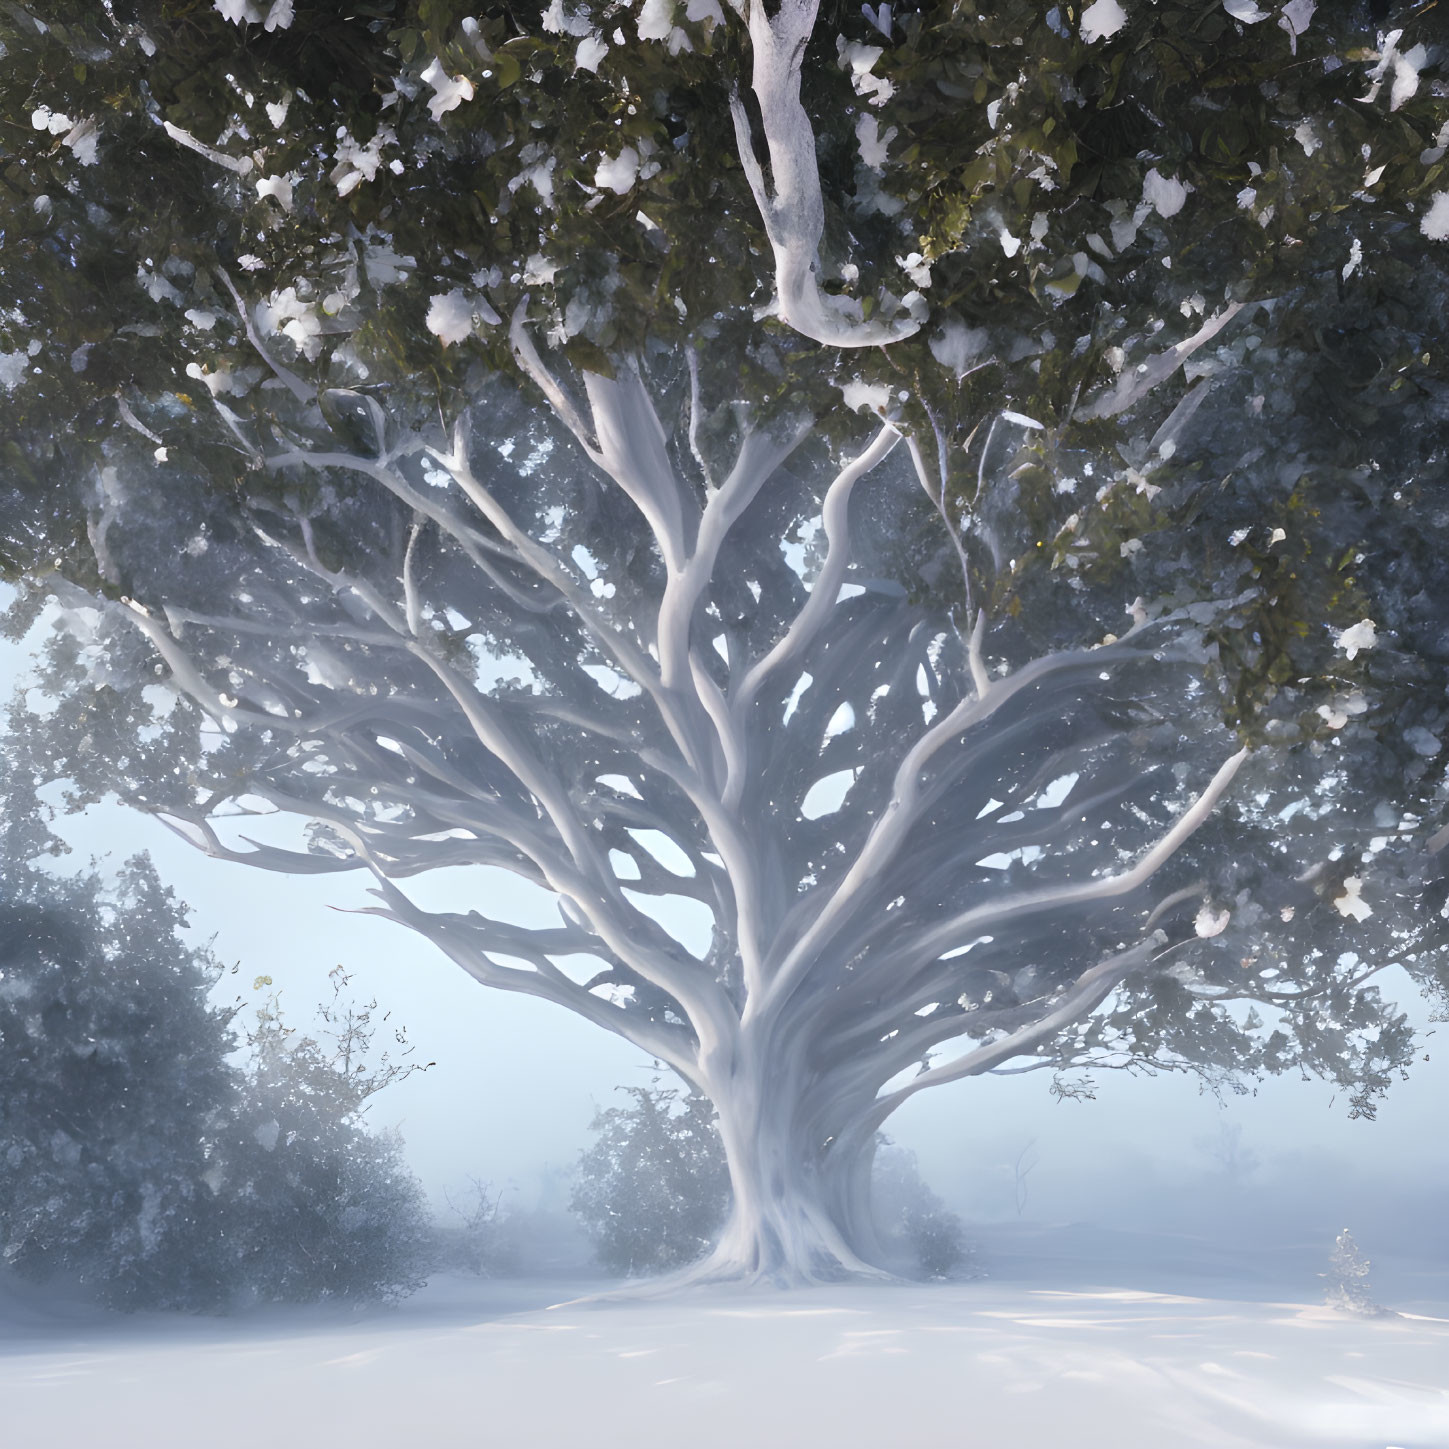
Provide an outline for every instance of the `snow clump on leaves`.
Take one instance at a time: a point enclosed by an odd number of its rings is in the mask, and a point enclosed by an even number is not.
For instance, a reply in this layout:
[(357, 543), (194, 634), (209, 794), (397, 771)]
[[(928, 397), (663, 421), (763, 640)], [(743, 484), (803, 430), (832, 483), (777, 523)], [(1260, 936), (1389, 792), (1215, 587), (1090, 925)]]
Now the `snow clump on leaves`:
[(1350, 661), (1355, 659), (1360, 651), (1366, 651), (1373, 648), (1377, 641), (1376, 626), (1373, 620), (1366, 618), (1340, 632), (1336, 642), (1338, 647)]
[(444, 347), (464, 341), (472, 334), (474, 323), (474, 310), (461, 288), (449, 292), (432, 296), (426, 319), (427, 329), (440, 339)]
[(1097, 0), (1081, 14), (1081, 34), (1084, 41), (1089, 44), (1116, 34), (1127, 22), (1127, 14), (1117, 0)]
[(625, 146), (616, 158), (603, 158), (596, 169), (594, 180), (596, 185), (621, 195), (626, 194), (634, 185), (639, 171), (639, 155), (633, 146)]
[(1154, 209), (1164, 219), (1171, 218), (1182, 210), (1190, 187), (1176, 178), (1163, 177), (1154, 166), (1149, 169), (1144, 177), (1143, 188), (1143, 201)]
[(237, 25), (261, 23), (267, 32), (289, 29), (294, 19), (294, 0), (276, 0), (265, 11), (252, 0), (214, 0), (214, 9), (225, 19)]
[(1420, 230), (1427, 239), (1438, 241), (1449, 240), (1449, 191), (1434, 193), (1428, 210), (1420, 221)]
[(434, 121), (440, 121), (444, 114), (457, 108), (463, 101), (473, 99), (474, 89), (471, 81), (465, 77), (451, 77), (445, 71), (440, 60), (435, 58), (422, 73), (422, 78), (436, 93), (428, 102), (428, 107)]

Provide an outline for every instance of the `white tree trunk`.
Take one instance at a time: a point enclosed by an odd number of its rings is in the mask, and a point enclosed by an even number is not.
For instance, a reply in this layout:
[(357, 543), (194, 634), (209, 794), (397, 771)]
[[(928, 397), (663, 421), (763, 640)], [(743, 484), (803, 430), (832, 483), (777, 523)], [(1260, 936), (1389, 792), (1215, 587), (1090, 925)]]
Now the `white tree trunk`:
[(799, 1053), (768, 1051), (747, 1039), (709, 1085), (730, 1175), (734, 1204), (715, 1249), (686, 1275), (694, 1281), (732, 1280), (767, 1281), (783, 1288), (858, 1276), (886, 1278), (869, 1204), (869, 1179), (874, 1140), (821, 1148), (819, 1129), (809, 1116), (805, 1071)]

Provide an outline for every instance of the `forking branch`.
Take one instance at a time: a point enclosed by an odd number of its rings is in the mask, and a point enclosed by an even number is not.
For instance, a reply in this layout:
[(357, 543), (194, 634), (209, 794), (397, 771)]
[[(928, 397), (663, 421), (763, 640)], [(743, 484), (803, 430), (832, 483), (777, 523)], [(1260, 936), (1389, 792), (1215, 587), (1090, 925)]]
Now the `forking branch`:
[[(1062, 879), (1045, 872), (1004, 892), (970, 878), (993, 848), (1066, 857), (1085, 812), (1109, 813), (1139, 777), (1106, 783), (1016, 825), (961, 807), (1027, 754), (1041, 771), (1095, 741), (1054, 737), (1064, 707), (1150, 655), (1171, 666), (1170, 617), (1142, 624), (1109, 646), (1051, 654), (996, 676), (986, 671), (984, 615), (966, 631), (898, 586), (847, 587), (867, 556), (850, 518), (857, 485), (903, 487), (882, 465), (904, 437), (914, 479), (948, 528), (942, 485), (918, 442), (889, 420), (843, 450), (817, 496), (808, 478), (819, 421), (801, 413), (766, 427), (741, 410), (726, 459), (705, 456), (699, 371), (691, 372), (688, 439), (664, 428), (643, 362), (622, 358), (612, 379), (586, 373), (573, 393), (537, 351), (522, 313), (513, 322), (512, 353), (607, 490), (629, 502), (605, 538), (573, 502), (544, 510), (528, 475), (471, 446), (466, 410), (441, 439), (389, 445), (386, 419), (373, 418), (374, 454), (340, 448), (309, 398), (265, 463), (271, 475), (340, 474), (377, 493), (375, 545), (339, 557), (329, 510), (339, 491), (291, 489), (250, 516), (259, 559), (246, 593), (227, 608), (121, 606), (220, 730), (261, 731), (277, 742), (266, 768), (228, 788), (318, 829), (312, 853), (226, 837), (212, 824), (217, 796), (173, 813), (173, 826), (207, 852), (274, 870), (366, 871), (380, 902), (366, 909), (418, 931), (482, 984), (547, 999), (646, 1049), (719, 1103), (727, 1153), (738, 1164), (763, 1145), (789, 1163), (840, 1153), (915, 1092), (1034, 1052), (1065, 1024), (1095, 1010), (1126, 971), (1152, 968), (1154, 937), (1113, 949), (1094, 924), (1104, 903), (1135, 895), (1205, 821), (1243, 762), (1239, 752), (1121, 867)], [(488, 912), (424, 910), (402, 882), (444, 865), (511, 873), (555, 900), (561, 923), (523, 928)], [(1014, 932), (1031, 944), (1042, 921), (1080, 922), (1083, 941), (1044, 981), (992, 999), (989, 959), (949, 960), (975, 933)], [(816, 570), (756, 555), (761, 520), (820, 534), (825, 550)], [(841, 1263), (861, 1263), (818, 1202), (793, 1229)], [(890, 1080), (909, 1060), (963, 1035), (984, 1039), (954, 1063), (933, 1065), (904, 1090)], [(687, 947), (673, 919), (681, 899), (708, 914), (711, 945)], [(818, 818), (806, 799), (822, 778), (850, 774), (844, 801)], [(789, 1122), (770, 1123), (766, 1081), (795, 1084)], [(498, 683), (505, 658), (527, 664), (517, 684)], [(674, 457), (693, 457), (700, 473), (680, 476)], [(604, 967), (577, 981), (568, 961)]]

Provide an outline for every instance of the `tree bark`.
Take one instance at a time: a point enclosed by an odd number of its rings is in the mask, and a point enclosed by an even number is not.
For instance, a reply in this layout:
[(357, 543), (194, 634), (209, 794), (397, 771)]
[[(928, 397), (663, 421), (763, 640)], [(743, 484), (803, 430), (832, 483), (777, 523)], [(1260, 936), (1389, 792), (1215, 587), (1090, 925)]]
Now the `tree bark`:
[(715, 1248), (687, 1275), (693, 1281), (765, 1281), (784, 1288), (851, 1278), (888, 1278), (871, 1214), (869, 1192), (874, 1139), (822, 1145), (806, 1111), (808, 1097), (800, 1053), (765, 1051), (762, 1043), (744, 1041), (708, 1085), (728, 1166), (734, 1203)]

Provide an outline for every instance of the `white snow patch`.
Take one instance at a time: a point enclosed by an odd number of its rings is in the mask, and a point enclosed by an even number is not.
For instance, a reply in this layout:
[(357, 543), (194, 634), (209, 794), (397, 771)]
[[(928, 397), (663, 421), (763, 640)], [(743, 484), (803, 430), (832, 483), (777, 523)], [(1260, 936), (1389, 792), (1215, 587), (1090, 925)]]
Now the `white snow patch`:
[(1317, 8), (1316, 0), (1291, 0), (1282, 7), (1279, 19), (1279, 26), (1287, 32), (1293, 53), (1297, 54), (1297, 40), (1306, 30)]
[(154, 302), (166, 301), (175, 304), (183, 301), (183, 296), (170, 281), (158, 272), (148, 270), (143, 266), (138, 268), (137, 280)]
[(1376, 624), (1370, 619), (1365, 619), (1339, 632), (1336, 642), (1336, 647), (1343, 651), (1349, 660), (1354, 659), (1361, 650), (1366, 651), (1375, 647), (1377, 641)]
[(639, 153), (633, 146), (625, 146), (616, 158), (603, 157), (597, 166), (594, 178), (595, 185), (622, 195), (628, 192), (635, 184), (639, 169)]
[[(972, 1232), (994, 1269), (984, 1281), (919, 1285), (909, 1290), (831, 1283), (804, 1293), (703, 1290), (698, 1296), (545, 1308), (601, 1287), (595, 1278), (494, 1279), (441, 1275), (407, 1302), (330, 1319), (307, 1308), (166, 1326), (143, 1324), (127, 1338), (97, 1318), (71, 1329), (14, 1320), (0, 1362), (8, 1443), (75, 1445), (117, 1442), (116, 1405), (145, 1425), (150, 1449), (178, 1449), (208, 1405), (227, 1405), (204, 1436), (211, 1449), (329, 1442), (398, 1443), (418, 1436), (419, 1404), (439, 1420), (462, 1425), (476, 1418), (477, 1384), (487, 1383), (490, 1438), (502, 1445), (624, 1445), (644, 1403), (697, 1428), (700, 1446), (759, 1443), (762, 1396), (769, 1390), (771, 1421), (786, 1427), (765, 1441), (853, 1449), (960, 1443), (959, 1406), (968, 1403), (982, 1443), (1023, 1446), (1111, 1443), (1111, 1425), (1147, 1425), (1142, 1436), (1119, 1431), (1123, 1444), (1211, 1443), (1222, 1422), (1243, 1423), (1241, 1444), (1398, 1447), (1449, 1443), (1443, 1369), (1449, 1336), (1440, 1302), (1397, 1319), (1363, 1320), (1322, 1306), (1318, 1279), (1286, 1273), (1276, 1255), (1233, 1254), (1224, 1267), (1182, 1269), (1182, 1238), (1132, 1226), (1130, 1261), (1114, 1235), (1086, 1225), (1049, 1229), (1028, 1219), (1009, 1233), (985, 1224)], [(813, 1434), (826, 1390), (833, 1422), (828, 1434)], [(1044, 1265), (1033, 1275), (1012, 1267), (1031, 1260)], [(559, 1392), (569, 1382), (589, 1385), (588, 1393)]]
[(466, 77), (450, 77), (442, 66), (441, 60), (435, 57), (422, 74), (422, 78), (436, 93), (428, 102), (428, 108), (435, 122), (440, 121), (443, 114), (451, 111), (467, 100), (471, 100), (475, 94), (472, 82)]
[(1118, 0), (1096, 0), (1081, 13), (1080, 32), (1084, 42), (1091, 44), (1115, 34), (1127, 23), (1127, 14)]
[(586, 6), (580, 13), (570, 15), (565, 11), (562, 0), (551, 0), (550, 5), (541, 18), (544, 30), (553, 34), (565, 34), (575, 36), (588, 36), (593, 26)]
[(374, 179), (381, 164), (383, 146), (396, 142), (396, 136), (390, 127), (380, 127), (373, 137), (366, 145), (362, 145), (344, 128), (339, 129), (335, 164), (328, 176), (341, 196), (347, 195), (365, 180), (370, 182)]
[(674, 28), (674, 0), (644, 0), (637, 23), (637, 33), (641, 40), (665, 41), (669, 39)]
[(1256, 24), (1268, 18), (1269, 12), (1259, 8), (1253, 0), (1224, 0), (1224, 9), (1228, 15), (1244, 24)]
[(1449, 240), (1449, 191), (1439, 191), (1432, 196), (1429, 208), (1420, 221), (1420, 230), (1425, 237), (1431, 240)]
[(28, 353), (21, 349), (13, 352), (0, 352), (0, 388), (10, 392), (23, 380)]
[(975, 862), (977, 866), (999, 870), (1006, 870), (1016, 861), (1029, 863), (1041, 857), (1045, 853), (1041, 846), (1026, 846), (1010, 852), (996, 852)]
[(958, 958), (968, 953), (979, 945), (993, 943), (994, 937), (990, 935), (983, 935), (955, 948), (943, 953), (938, 959), (945, 960)]
[(1051, 781), (1038, 795), (1034, 803), (1037, 809), (1056, 808), (1063, 803), (1080, 777), (1079, 772), (1070, 772)]
[(272, 198), (286, 211), (291, 212), (293, 204), (293, 178), (288, 176), (262, 177), (255, 183), (259, 199)]
[(94, 118), (87, 118), (78, 122), (63, 138), (63, 144), (71, 150), (79, 164), (86, 166), (96, 165), (98, 157), (99, 128)]
[(874, 106), (883, 105), (894, 93), (894, 85), (889, 79), (872, 74), (873, 67), (883, 53), (883, 48), (845, 41), (842, 36), (836, 40), (839, 65), (850, 70), (852, 83), (857, 94)]
[(265, 10), (254, 0), (214, 0), (214, 9), (225, 19), (237, 25), (262, 23), (267, 32), (290, 28), (294, 18), (294, 0), (276, 0)]
[(597, 74), (598, 67), (609, 50), (608, 43), (597, 35), (590, 35), (581, 40), (575, 51), (575, 68)]
[(891, 389), (887, 383), (868, 383), (858, 377), (840, 387), (846, 407), (855, 410), (868, 410), (878, 413), (883, 412), (891, 400)]
[(868, 168), (879, 173), (887, 162), (889, 144), (898, 132), (892, 127), (883, 137), (880, 133), (879, 122), (874, 114), (866, 113), (858, 119), (855, 132), (862, 164)]
[(1333, 904), (1342, 916), (1362, 922), (1373, 914), (1373, 909), (1361, 896), (1363, 880), (1356, 876), (1349, 876), (1344, 881), (1344, 893), (1333, 900)]
[(1398, 109), (1416, 94), (1419, 88), (1419, 73), (1426, 63), (1428, 58), (1426, 47), (1419, 43), (1406, 52), (1398, 53), (1394, 56), (1390, 107), (1391, 111)]
[(535, 164), (530, 165), (511, 179), (508, 184), (509, 193), (515, 192), (525, 185), (532, 185), (540, 199), (545, 205), (552, 206), (554, 197), (553, 173), (556, 165), (556, 156), (546, 156)]
[(1175, 178), (1163, 177), (1154, 166), (1149, 169), (1144, 178), (1143, 189), (1143, 202), (1153, 208), (1165, 219), (1174, 216), (1182, 210), (1191, 187)]
[(75, 123), (65, 114), (52, 112), (50, 108), (42, 105), (31, 112), (31, 124), (35, 130), (48, 132), (53, 135), (60, 135), (71, 129)]
[(461, 289), (454, 289), (450, 292), (432, 296), (426, 319), (427, 329), (441, 340), (444, 347), (461, 342), (471, 335), (473, 330), (473, 309)]

